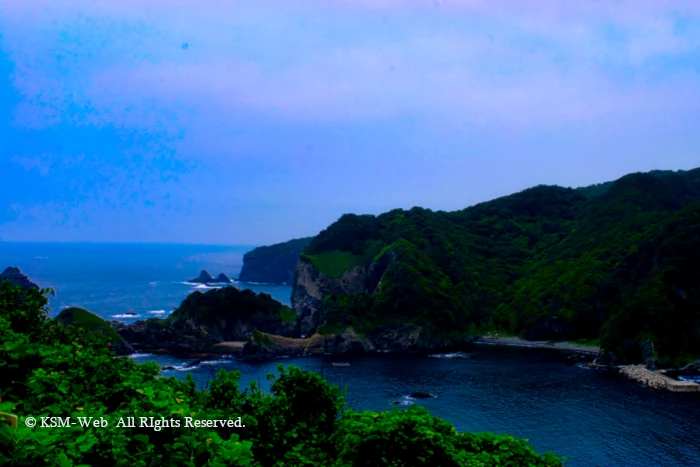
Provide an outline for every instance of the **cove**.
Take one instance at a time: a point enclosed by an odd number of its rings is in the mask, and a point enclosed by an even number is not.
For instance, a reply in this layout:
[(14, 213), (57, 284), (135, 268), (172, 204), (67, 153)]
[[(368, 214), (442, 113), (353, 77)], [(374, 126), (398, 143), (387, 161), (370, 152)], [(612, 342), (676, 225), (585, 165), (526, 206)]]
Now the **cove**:
[[(696, 465), (700, 464), (700, 446), (695, 442), (700, 436), (700, 397), (696, 394), (675, 394), (648, 389), (619, 375), (612, 375), (589, 369), (582, 365), (566, 365), (566, 354), (550, 350), (474, 345), (463, 355), (443, 357), (378, 355), (357, 357), (292, 358), (252, 364), (234, 360), (206, 361), (191, 369), (180, 368), (185, 362), (169, 356), (155, 355), (136, 357), (137, 361), (155, 361), (163, 366), (171, 365), (182, 369), (164, 371), (164, 375), (182, 378), (190, 371), (200, 387), (204, 387), (220, 368), (241, 371), (241, 388), (255, 380), (264, 389), (270, 388), (266, 378), (281, 363), (320, 373), (330, 382), (348, 390), (346, 399), (348, 406), (360, 410), (388, 410), (413, 404), (422, 404), (434, 414), (454, 424), (459, 431), (504, 433), (528, 439), (538, 452), (550, 451), (567, 457), (566, 466), (659, 466), (668, 467)], [(412, 392), (427, 392), (437, 397), (427, 399), (410, 399)], [(332, 363), (349, 363), (349, 366), (337, 366)]]

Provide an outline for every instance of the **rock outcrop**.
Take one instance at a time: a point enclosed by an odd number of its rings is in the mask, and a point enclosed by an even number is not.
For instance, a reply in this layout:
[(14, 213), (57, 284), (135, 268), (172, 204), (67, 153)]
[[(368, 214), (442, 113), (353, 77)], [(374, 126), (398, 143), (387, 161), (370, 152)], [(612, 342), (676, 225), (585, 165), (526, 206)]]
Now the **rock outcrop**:
[[(346, 271), (339, 277), (330, 277), (322, 272), (311, 260), (302, 256), (297, 264), (292, 299), (292, 306), (296, 313), (301, 335), (311, 335), (318, 332), (322, 322), (321, 311), (324, 298), (332, 294), (351, 295), (361, 293), (375, 294), (381, 286), (381, 279), (387, 270), (396, 259), (396, 254), (389, 252), (370, 263), (368, 268), (357, 266)], [(462, 339), (453, 341), (442, 336), (431, 334), (426, 327), (398, 321), (377, 327), (363, 334), (361, 339), (351, 326), (342, 331), (326, 336), (326, 352), (336, 354), (378, 352), (427, 352), (442, 349), (448, 350), (460, 348), (463, 343)]]
[(206, 284), (211, 284), (230, 283), (233, 281), (225, 275), (226, 274), (221, 273), (215, 278), (210, 275), (206, 270), (202, 270), (197, 278), (187, 281), (191, 283)]
[(187, 282), (194, 283), (204, 284), (213, 283), (214, 279), (206, 270), (202, 270), (197, 278), (191, 279)]
[(233, 281), (223, 273), (220, 273), (214, 280), (215, 283), (232, 283)]
[(211, 290), (203, 294), (197, 291), (189, 295), (175, 311), (166, 319), (153, 318), (146, 320), (141, 320), (129, 325), (117, 322), (112, 322), (112, 327), (128, 342), (136, 349), (147, 351), (167, 351), (173, 353), (200, 353), (214, 351), (213, 346), (226, 342), (237, 342), (248, 341), (256, 331), (290, 337), (296, 334), (296, 322), (293, 310), (272, 299), (269, 295), (255, 293), (249, 290), (239, 290), (233, 286)]
[(26, 275), (22, 274), (19, 268), (15, 267), (7, 267), (0, 275), (0, 281), (10, 281), (13, 285), (17, 285), (26, 290), (31, 288), (35, 289), (39, 289), (39, 286), (31, 281)]
[(327, 354), (363, 354), (376, 351), (373, 345), (367, 338), (358, 336), (352, 329), (347, 329), (341, 333), (328, 335), (315, 334), (310, 337), (301, 339), (297, 338), (291, 338), (263, 333), (256, 334), (247, 342), (243, 352), (244, 357), (249, 360), (262, 360), (270, 358), (286, 356), (303, 356)]
[(339, 279), (326, 276), (309, 260), (303, 257), (297, 262), (292, 297), (292, 306), (296, 311), (301, 334), (313, 334), (321, 323), (319, 321), (319, 312), (323, 298), (333, 293), (352, 294), (366, 291), (366, 279), (367, 275), (365, 269), (361, 267), (357, 267), (345, 272)]

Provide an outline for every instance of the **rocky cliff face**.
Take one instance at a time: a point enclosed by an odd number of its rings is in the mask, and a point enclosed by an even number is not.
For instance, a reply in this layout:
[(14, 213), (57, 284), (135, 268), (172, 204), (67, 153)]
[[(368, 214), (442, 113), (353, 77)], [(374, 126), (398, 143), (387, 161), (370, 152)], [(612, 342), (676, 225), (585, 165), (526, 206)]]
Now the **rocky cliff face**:
[(354, 294), (366, 291), (367, 285), (367, 274), (364, 268), (357, 267), (345, 272), (339, 279), (326, 276), (310, 261), (302, 257), (297, 263), (292, 296), (292, 306), (296, 312), (299, 323), (300, 334), (312, 335), (320, 324), (319, 312), (323, 298), (332, 293)]
[(311, 241), (314, 237), (306, 237), (268, 246), (258, 247), (244, 255), (242, 269), (238, 279), (242, 282), (249, 282), (275, 284), (291, 284), (294, 278), (295, 267), (303, 250)]
[(39, 289), (39, 286), (31, 281), (26, 275), (22, 274), (19, 268), (13, 267), (7, 267), (4, 272), (0, 275), (0, 281), (10, 281), (14, 285), (18, 285), (25, 290), (30, 288)]
[[(356, 267), (345, 272), (341, 277), (335, 278), (325, 275), (309, 260), (302, 257), (297, 264), (292, 299), (292, 305), (296, 312), (301, 334), (310, 336), (315, 333), (322, 322), (322, 302), (325, 297), (332, 294), (376, 293), (381, 286), (382, 276), (396, 259), (396, 255), (390, 252), (370, 264), (368, 268)], [(432, 336), (425, 327), (399, 322), (389, 325), (385, 325), (360, 336), (350, 327), (339, 333), (325, 336), (324, 347), (326, 352), (337, 354), (383, 351), (399, 352), (408, 351), (422, 352), (457, 345), (457, 342), (448, 342), (438, 336)], [(267, 345), (265, 352), (274, 353), (274, 345)]]

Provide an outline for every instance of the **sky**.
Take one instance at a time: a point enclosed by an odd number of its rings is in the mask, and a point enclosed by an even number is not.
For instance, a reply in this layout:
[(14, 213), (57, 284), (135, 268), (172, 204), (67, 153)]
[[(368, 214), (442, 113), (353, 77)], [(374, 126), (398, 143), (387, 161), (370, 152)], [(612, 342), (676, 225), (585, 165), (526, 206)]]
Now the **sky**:
[(282, 0), (234, 1), (211, 0), (0, 0), (0, 241), (39, 241), (148, 242), (263, 245), (318, 233), (344, 213), (377, 214), (395, 208), (425, 207), (435, 210), (456, 210), (543, 183), (576, 187), (612, 180), (634, 171), (691, 169), (700, 166), (700, 5), (697, 0)]

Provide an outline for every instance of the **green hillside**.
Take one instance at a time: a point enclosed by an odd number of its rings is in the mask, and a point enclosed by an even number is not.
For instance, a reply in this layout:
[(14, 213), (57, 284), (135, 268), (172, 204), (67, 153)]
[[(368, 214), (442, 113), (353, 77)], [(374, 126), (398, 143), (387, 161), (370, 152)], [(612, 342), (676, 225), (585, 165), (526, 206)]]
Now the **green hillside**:
[(434, 212), (426, 209), (394, 210), (378, 216), (346, 214), (316, 237), (301, 255), (330, 277), (339, 277), (343, 271), (359, 265), (368, 269), (366, 291), (353, 297), (326, 295), (322, 308), (322, 328), (329, 330), (352, 326), (361, 331), (372, 331), (397, 322), (425, 325), (435, 337), (450, 339), (486, 330), (501, 330), (532, 339), (564, 340), (601, 339), (602, 346), (631, 361), (651, 357), (647, 350), (653, 342), (656, 355), (668, 361), (680, 361), (700, 354), (700, 281), (696, 265), (700, 234), (700, 168), (691, 171), (639, 173), (627, 175), (613, 182), (582, 189), (540, 186), (454, 212)]
[(56, 316), (55, 321), (63, 325), (68, 325), (81, 328), (90, 334), (97, 334), (106, 336), (108, 343), (120, 354), (129, 353), (132, 349), (110, 325), (108, 322), (97, 315), (85, 309), (78, 307), (70, 307), (63, 310)]

